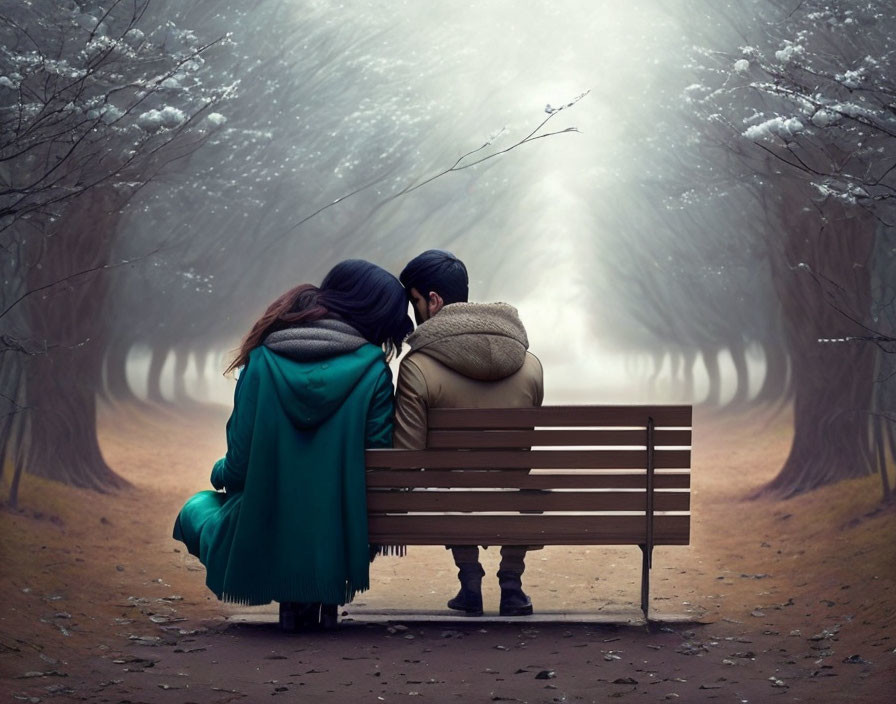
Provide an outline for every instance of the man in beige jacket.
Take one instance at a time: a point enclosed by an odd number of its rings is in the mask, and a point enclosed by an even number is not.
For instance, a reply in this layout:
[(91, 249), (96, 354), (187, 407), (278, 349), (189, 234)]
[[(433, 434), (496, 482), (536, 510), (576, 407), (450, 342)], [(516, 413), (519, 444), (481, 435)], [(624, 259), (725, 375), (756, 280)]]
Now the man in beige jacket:
[[(539, 360), (529, 352), (526, 332), (515, 308), (503, 303), (468, 303), (468, 276), (464, 264), (451, 253), (439, 250), (428, 250), (409, 262), (399, 277), (414, 308), (418, 328), (406, 339), (411, 349), (400, 365), (397, 384), (394, 444), (396, 448), (423, 449), (427, 442), (427, 412), (429, 408), (490, 408), (539, 406), (543, 398), (543, 372)], [(522, 591), (521, 578), (527, 546), (502, 546), (498, 575), (501, 591), (500, 614), (504, 616), (527, 615), (532, 613), (531, 599)], [(478, 559), (478, 546), (450, 546), (458, 571), (460, 590), (448, 603), (449, 608), (473, 615), (483, 614), (481, 584), (484, 571)]]

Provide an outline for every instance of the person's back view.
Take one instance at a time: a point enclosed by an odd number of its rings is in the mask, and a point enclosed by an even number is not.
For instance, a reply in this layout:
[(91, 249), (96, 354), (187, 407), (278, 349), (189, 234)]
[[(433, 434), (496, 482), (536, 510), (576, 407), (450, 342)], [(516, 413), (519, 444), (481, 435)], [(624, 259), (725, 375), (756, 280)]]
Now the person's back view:
[(250, 605), (280, 601), (281, 626), (287, 630), (320, 622), (336, 625), (336, 607), (369, 587), (370, 549), (367, 530), (364, 449), (391, 446), (393, 422), (392, 376), (387, 360), (412, 328), (404, 291), (398, 280), (382, 268), (360, 259), (338, 263), (317, 287), (307, 283), (292, 288), (272, 303), (247, 334), (229, 370), (241, 369), (235, 391), (233, 411), (227, 425), (227, 454), (212, 467), (211, 484), (217, 491), (201, 491), (188, 500), (177, 517), (172, 535), (206, 566), (206, 584), (221, 600)]
[[(419, 449), (426, 447), (428, 409), (433, 408), (492, 408), (539, 406), (543, 398), (543, 374), (540, 362), (529, 352), (527, 335), (515, 308), (503, 303), (468, 303), (468, 277), (464, 264), (452, 254), (439, 250), (430, 250), (411, 260), (399, 277), (414, 308), (419, 328), (406, 339), (411, 349), (400, 365), (397, 385), (394, 442), (396, 448)], [(521, 579), (527, 546), (503, 546), (498, 576), (501, 589), (500, 615), (526, 615), (532, 613), (531, 602), (522, 590)], [(450, 546), (458, 569), (460, 592), (447, 603), (450, 608), (474, 615), (482, 615), (481, 581), (484, 573), (478, 558), (478, 546)]]

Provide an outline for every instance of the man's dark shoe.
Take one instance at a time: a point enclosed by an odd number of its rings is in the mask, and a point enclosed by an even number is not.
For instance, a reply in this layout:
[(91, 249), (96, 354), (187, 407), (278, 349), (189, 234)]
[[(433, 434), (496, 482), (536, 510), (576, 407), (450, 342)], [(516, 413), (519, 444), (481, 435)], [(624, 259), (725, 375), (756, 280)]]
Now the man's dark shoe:
[(463, 586), (455, 597), (448, 601), (447, 605), (450, 609), (464, 612), (466, 616), (483, 616), (483, 607), (481, 590), (469, 589)]
[(448, 608), (458, 611), (462, 611), (466, 616), (483, 616), (483, 610), (481, 584), (484, 571), (478, 561), (459, 561), (458, 551), (465, 549), (456, 547), (452, 550), (458, 570), (458, 579), (460, 583), (460, 589), (456, 596), (447, 603)]
[(531, 615), (533, 611), (531, 600), (520, 588), (514, 588), (508, 589), (502, 588), (501, 593), (500, 608), (499, 612), (501, 616), (520, 616)]

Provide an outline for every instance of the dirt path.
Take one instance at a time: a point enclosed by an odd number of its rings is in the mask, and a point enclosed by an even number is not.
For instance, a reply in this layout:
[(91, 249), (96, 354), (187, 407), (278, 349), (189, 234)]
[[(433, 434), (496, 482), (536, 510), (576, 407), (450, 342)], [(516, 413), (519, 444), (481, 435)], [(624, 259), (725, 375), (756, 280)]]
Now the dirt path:
[[(27, 477), (18, 510), (0, 511), (0, 587), (5, 601), (0, 620), (0, 682), (10, 701), (171, 702), (260, 701), (272, 696), (320, 701), (390, 702), (412, 697), (432, 701), (592, 702), (611, 697), (632, 701), (835, 701), (891, 702), (896, 688), (896, 559), (894, 510), (880, 510), (878, 479), (856, 480), (783, 503), (742, 500), (748, 491), (773, 475), (788, 450), (787, 420), (696, 418), (694, 449), (692, 546), (656, 549), (651, 613), (661, 622), (638, 626), (638, 549), (552, 548), (530, 555), (524, 584), (539, 612), (587, 612), (590, 620), (497, 622), (479, 620), (371, 622), (371, 613), (392, 609), (448, 615), (443, 603), (455, 590), (453, 566), (442, 548), (412, 548), (407, 558), (378, 559), (372, 570), (372, 589), (347, 608), (349, 618), (337, 632), (284, 636), (275, 628), (273, 607), (250, 609), (221, 604), (204, 589), (204, 569), (169, 537), (172, 519), (187, 495), (206, 486), (211, 463), (223, 450), (223, 413), (198, 408), (193, 413), (119, 408), (103, 412), (101, 441), (109, 462), (135, 486), (113, 497), (66, 489)], [(496, 611), (499, 588), (491, 575), (485, 589), (486, 608)], [(493, 576), (498, 557), (494, 549), (483, 554), (485, 567)]]

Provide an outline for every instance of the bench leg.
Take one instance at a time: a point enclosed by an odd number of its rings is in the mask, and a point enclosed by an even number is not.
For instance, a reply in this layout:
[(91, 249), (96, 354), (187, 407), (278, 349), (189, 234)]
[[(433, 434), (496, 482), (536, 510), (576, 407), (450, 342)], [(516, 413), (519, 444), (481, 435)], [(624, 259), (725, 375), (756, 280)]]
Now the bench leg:
[(641, 593), (641, 606), (645, 620), (649, 622), (648, 610), (649, 606), (649, 578), (652, 559), (652, 550), (645, 545), (639, 545), (642, 552), (642, 570)]

